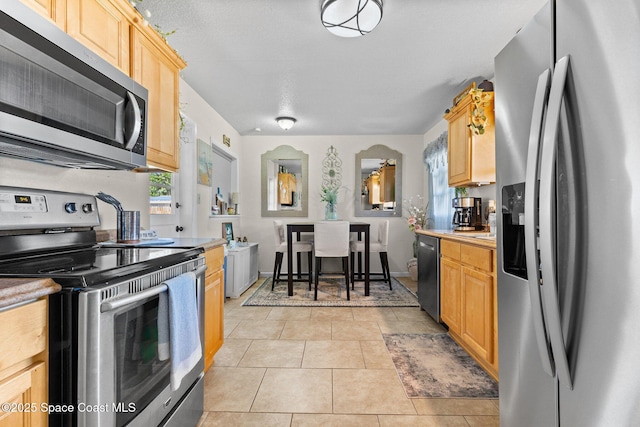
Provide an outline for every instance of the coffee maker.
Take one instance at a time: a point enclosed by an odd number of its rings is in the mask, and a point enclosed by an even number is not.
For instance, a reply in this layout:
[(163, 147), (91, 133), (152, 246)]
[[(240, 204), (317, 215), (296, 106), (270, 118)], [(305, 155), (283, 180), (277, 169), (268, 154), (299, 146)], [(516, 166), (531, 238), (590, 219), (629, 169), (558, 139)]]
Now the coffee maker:
[(466, 197), (452, 199), (452, 206), (454, 209), (452, 224), (455, 231), (475, 231), (484, 229), (482, 222), (482, 198)]

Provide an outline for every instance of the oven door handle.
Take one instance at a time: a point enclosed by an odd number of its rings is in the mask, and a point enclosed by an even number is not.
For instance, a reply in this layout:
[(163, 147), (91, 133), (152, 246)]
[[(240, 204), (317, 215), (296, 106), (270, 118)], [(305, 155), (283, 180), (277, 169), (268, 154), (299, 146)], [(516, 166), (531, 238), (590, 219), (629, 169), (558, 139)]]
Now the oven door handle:
[(166, 291), (168, 289), (165, 284), (161, 284), (145, 290), (119, 299), (102, 303), (101, 308), (101, 312), (108, 312), (122, 307), (131, 304), (136, 303), (154, 296)]
[[(101, 312), (108, 312), (133, 303), (136, 303), (154, 296), (166, 291), (168, 287), (164, 284), (160, 284), (153, 287), (142, 291), (135, 294), (111, 301), (104, 302), (101, 306)], [(207, 269), (206, 265), (203, 265), (194, 270), (196, 277), (200, 276)]]

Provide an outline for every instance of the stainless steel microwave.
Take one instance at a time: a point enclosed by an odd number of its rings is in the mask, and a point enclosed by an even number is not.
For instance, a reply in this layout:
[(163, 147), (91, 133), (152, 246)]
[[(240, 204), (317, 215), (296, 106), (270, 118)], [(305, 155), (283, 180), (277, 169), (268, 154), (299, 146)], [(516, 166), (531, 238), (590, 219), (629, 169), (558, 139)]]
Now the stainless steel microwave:
[(2, 0), (0, 7), (0, 155), (75, 168), (102, 169), (131, 169), (146, 165), (147, 90), (121, 71), (66, 34), (52, 23), (17, 0)]

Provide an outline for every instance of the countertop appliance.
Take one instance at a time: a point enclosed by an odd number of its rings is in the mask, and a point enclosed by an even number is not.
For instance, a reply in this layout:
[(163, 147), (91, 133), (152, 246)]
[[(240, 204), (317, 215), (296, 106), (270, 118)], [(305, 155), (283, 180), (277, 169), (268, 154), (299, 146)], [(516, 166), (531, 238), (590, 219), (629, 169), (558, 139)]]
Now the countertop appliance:
[(152, 425), (175, 426), (196, 425), (203, 412), (203, 358), (186, 374), (177, 390), (170, 386), (171, 358), (159, 357), (158, 321), (162, 319), (158, 295), (168, 291), (164, 281), (192, 271), (197, 277), (195, 284), (197, 299), (194, 304), (198, 314), (201, 343), (203, 335), (203, 298), (205, 262), (201, 249), (130, 247), (107, 247), (96, 244), (95, 226), (100, 223), (95, 196), (26, 188), (0, 187), (0, 277), (51, 277), (63, 287), (62, 291), (49, 296), (49, 405), (73, 405), (74, 411), (50, 412), (49, 426), (95, 426)]
[(417, 291), (418, 301), (420, 305), (436, 322), (440, 322), (440, 238), (420, 234), (416, 236), (418, 243), (418, 286)]
[(17, 0), (3, 0), (0, 4), (0, 155), (74, 168), (107, 169), (131, 169), (146, 165), (147, 90), (121, 71), (98, 56), (60, 29), (54, 24)]
[[(640, 250), (637, 212), (640, 207), (640, 150), (637, 140), (637, 122), (640, 115), (640, 80), (636, 74), (640, 68), (640, 3), (636, 0), (620, 0), (614, 4), (584, 0), (555, 0), (547, 4), (495, 58), (495, 95), (498, 216), (498, 288), (500, 396), (500, 426), (640, 426), (640, 412), (637, 408), (640, 391), (640, 295), (638, 288)], [(607, 209), (624, 200), (630, 200), (625, 209)]]
[(452, 198), (452, 206), (454, 209), (454, 213), (452, 221), (453, 229), (456, 231), (475, 231), (483, 229), (482, 218), (482, 199), (473, 197)]

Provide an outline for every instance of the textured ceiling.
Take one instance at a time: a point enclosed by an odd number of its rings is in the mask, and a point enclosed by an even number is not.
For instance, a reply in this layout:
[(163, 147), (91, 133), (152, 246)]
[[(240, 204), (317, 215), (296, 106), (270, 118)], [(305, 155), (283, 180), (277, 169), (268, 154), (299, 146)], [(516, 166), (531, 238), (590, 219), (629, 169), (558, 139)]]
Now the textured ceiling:
[(356, 135), (423, 134), (441, 120), (444, 110), (451, 106), (452, 98), (472, 82), (493, 77), (493, 58), (515, 34), (544, 4), (546, 0), (385, 0), (382, 22), (369, 35), (357, 38), (340, 38), (328, 32), (320, 22), (320, 0), (143, 0), (137, 8), (151, 11), (150, 23), (166, 32), (176, 30), (167, 40), (188, 63), (181, 77), (242, 135), (280, 135), (285, 133), (275, 122), (276, 116), (294, 116), (298, 121), (287, 135)]

